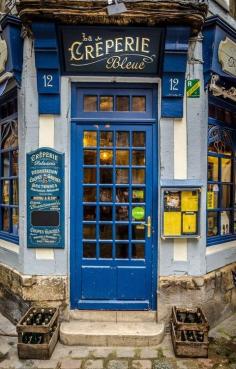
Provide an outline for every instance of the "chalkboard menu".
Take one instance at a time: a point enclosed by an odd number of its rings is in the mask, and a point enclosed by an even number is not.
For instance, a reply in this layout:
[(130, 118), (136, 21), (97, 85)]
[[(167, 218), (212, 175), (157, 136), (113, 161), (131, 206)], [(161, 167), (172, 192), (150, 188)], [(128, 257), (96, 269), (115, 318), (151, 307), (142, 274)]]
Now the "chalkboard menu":
[(160, 71), (160, 63), (162, 54), (163, 38), (163, 28), (123, 27), (101, 27), (91, 26), (87, 27), (75, 26), (60, 26), (60, 47), (61, 59), (63, 63), (62, 68), (65, 74), (87, 74), (92, 73), (93, 75), (97, 73), (101, 74), (150, 75), (158, 75)]
[(28, 154), (27, 155), (27, 242), (28, 248), (64, 248), (64, 155), (52, 149), (46, 148), (41, 148)]

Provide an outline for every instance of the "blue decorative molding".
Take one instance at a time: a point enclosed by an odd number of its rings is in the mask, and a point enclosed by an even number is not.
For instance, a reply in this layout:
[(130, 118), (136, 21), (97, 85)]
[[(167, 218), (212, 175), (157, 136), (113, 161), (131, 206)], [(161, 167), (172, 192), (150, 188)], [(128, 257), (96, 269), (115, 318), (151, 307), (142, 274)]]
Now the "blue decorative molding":
[(165, 47), (163, 61), (162, 91), (162, 109), (161, 115), (165, 118), (183, 118), (183, 103), (185, 84), (185, 77), (187, 61), (188, 43), (190, 35), (190, 27), (184, 27), (172, 26), (167, 28), (166, 33)]
[(225, 83), (229, 82), (231, 85), (236, 85), (236, 78), (224, 72), (218, 58), (218, 52), (219, 46), (221, 41), (225, 40), (226, 37), (230, 38), (232, 41), (236, 42), (236, 30), (234, 29), (218, 16), (211, 17), (205, 22), (203, 32), (203, 44), (204, 66), (204, 79), (206, 84), (210, 81), (212, 74), (216, 74), (220, 76), (222, 82)]
[(60, 114), (60, 66), (58, 49), (56, 28), (54, 23), (33, 23), (32, 28), (35, 38), (35, 42), (34, 46), (35, 50), (35, 59), (37, 71), (37, 84), (39, 99), (39, 114)]
[(6, 64), (5, 69), (0, 75), (1, 77), (7, 72), (11, 72), (19, 85), (21, 81), (21, 76), (23, 60), (23, 40), (21, 36), (21, 21), (17, 17), (11, 16), (5, 16), (0, 22), (2, 30), (2, 38), (6, 41), (8, 50), (8, 56)]

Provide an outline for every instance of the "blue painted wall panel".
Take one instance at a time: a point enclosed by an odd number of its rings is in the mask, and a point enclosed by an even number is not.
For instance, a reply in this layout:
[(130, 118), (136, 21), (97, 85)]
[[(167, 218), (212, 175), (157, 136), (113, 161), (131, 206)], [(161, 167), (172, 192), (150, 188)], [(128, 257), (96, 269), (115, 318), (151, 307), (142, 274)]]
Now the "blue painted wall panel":
[(166, 33), (166, 35), (165, 50), (182, 51), (188, 51), (188, 44), (190, 33), (190, 27), (186, 27), (174, 26), (172, 27), (168, 27)]
[(46, 50), (42, 50), (36, 49), (35, 56), (36, 64), (38, 68), (51, 69), (58, 69), (58, 55), (57, 50), (47, 50), (46, 54), (45, 51)]
[(185, 72), (186, 70), (187, 57), (187, 53), (174, 53), (169, 52), (165, 53), (163, 68), (164, 73), (167, 72)]
[(39, 97), (39, 113), (42, 114), (60, 114), (60, 95), (58, 94), (52, 94), (54, 95), (46, 94), (41, 94)]
[(162, 117), (167, 118), (182, 118), (183, 116), (183, 98), (179, 98), (163, 97), (162, 100)]

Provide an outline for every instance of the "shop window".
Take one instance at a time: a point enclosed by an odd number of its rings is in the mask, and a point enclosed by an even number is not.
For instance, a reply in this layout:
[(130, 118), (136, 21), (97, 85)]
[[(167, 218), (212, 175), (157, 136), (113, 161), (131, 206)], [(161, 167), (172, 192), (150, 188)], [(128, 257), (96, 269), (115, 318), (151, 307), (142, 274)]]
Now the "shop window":
[(236, 234), (235, 201), (236, 182), (235, 169), (235, 145), (236, 131), (233, 124), (236, 116), (234, 112), (221, 106), (214, 105), (209, 105), (208, 148), (208, 177), (207, 200), (207, 228), (208, 244), (214, 244), (228, 241), (235, 238)]
[(0, 166), (1, 170), (0, 181), (0, 192), (1, 196), (0, 209), (0, 238), (13, 242), (18, 243), (19, 223), (19, 198), (18, 175), (18, 132), (17, 109), (17, 100), (15, 96), (11, 96), (4, 100), (0, 105), (0, 135), (1, 139), (0, 154)]

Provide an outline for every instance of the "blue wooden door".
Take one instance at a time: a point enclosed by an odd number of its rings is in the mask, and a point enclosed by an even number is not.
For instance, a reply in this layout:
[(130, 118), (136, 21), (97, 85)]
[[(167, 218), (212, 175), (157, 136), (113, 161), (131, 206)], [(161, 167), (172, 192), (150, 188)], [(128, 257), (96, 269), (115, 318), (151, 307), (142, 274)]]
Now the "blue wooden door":
[[(71, 216), (71, 303), (73, 308), (88, 309), (127, 309), (140, 310), (151, 309), (155, 307), (153, 273), (156, 268), (154, 257), (155, 252), (153, 220), (153, 177), (157, 175), (153, 161), (153, 142), (155, 126), (149, 122), (142, 122), (137, 118), (138, 124), (133, 122), (134, 115), (146, 114), (150, 104), (147, 100), (147, 91), (127, 91), (108, 91), (95, 89), (88, 94), (87, 90), (77, 91), (75, 103), (80, 104), (80, 117), (84, 112), (84, 117), (72, 121)], [(141, 111), (132, 111), (132, 97), (136, 95), (136, 108)], [(131, 114), (130, 122), (117, 117), (121, 112), (125, 113), (123, 118), (127, 119)], [(111, 110), (113, 108), (112, 123), (106, 119)], [(92, 117), (93, 112), (96, 120)]]

